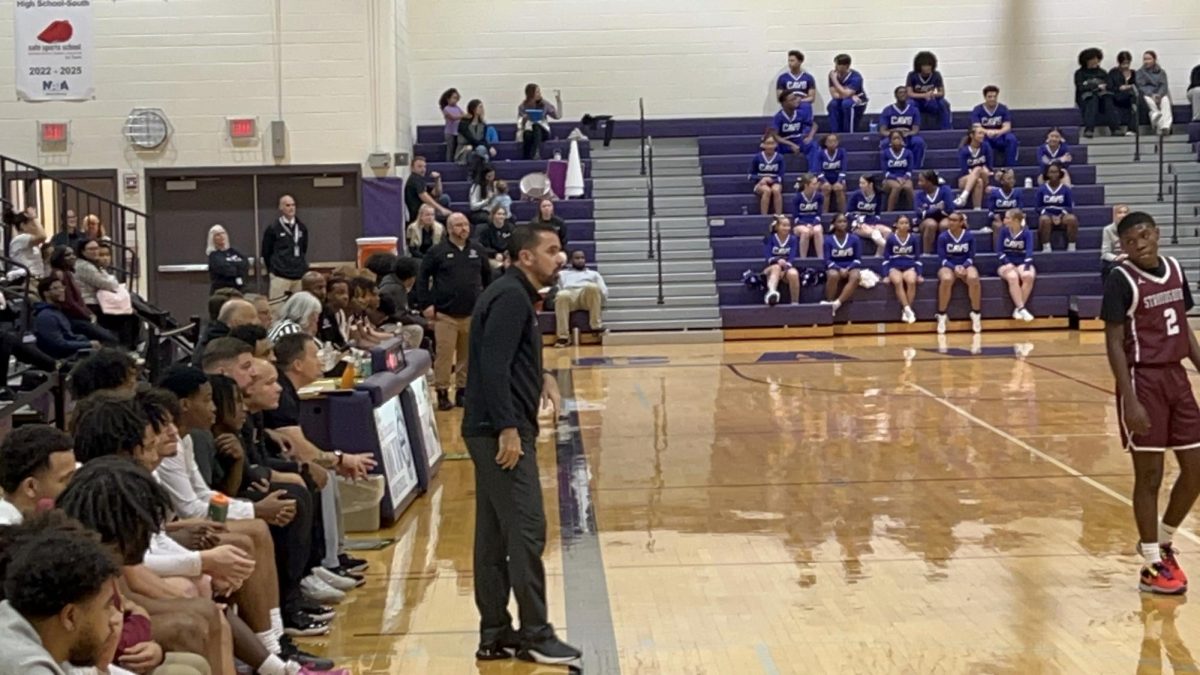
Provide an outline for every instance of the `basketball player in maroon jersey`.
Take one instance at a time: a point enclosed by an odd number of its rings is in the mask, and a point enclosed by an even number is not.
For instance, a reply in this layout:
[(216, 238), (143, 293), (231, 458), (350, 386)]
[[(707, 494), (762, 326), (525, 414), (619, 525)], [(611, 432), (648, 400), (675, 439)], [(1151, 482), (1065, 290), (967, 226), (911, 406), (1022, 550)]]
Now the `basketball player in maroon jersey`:
[[(1187, 312), (1194, 305), (1189, 286), (1176, 259), (1158, 256), (1159, 231), (1151, 215), (1136, 211), (1123, 218), (1117, 226), (1118, 237), (1128, 258), (1114, 268), (1105, 283), (1101, 318), (1105, 321), (1107, 354), (1115, 378), (1122, 444), (1131, 453), (1136, 474), (1132, 502), (1145, 564), (1141, 571), (1139, 589), (1146, 593), (1179, 594), (1187, 591), (1187, 577), (1179, 567), (1172, 543), (1173, 535), (1200, 494), (1200, 412), (1182, 361), (1188, 359), (1200, 370), (1200, 346), (1188, 325)], [(1164, 455), (1167, 449), (1174, 450), (1181, 469), (1160, 522), (1158, 518), (1158, 496), (1163, 477)]]

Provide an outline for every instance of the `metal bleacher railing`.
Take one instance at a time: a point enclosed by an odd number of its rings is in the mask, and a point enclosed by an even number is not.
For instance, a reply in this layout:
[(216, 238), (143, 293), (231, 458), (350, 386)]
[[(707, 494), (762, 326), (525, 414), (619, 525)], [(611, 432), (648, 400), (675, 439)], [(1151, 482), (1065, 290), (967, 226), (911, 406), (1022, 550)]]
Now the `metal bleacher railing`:
[[(48, 232), (54, 233), (65, 230), (69, 211), (73, 212), (81, 228), (87, 215), (95, 215), (99, 218), (113, 253), (110, 271), (134, 293), (134, 306), (146, 329), (143, 356), (152, 379), (166, 366), (191, 352), (197, 331), (196, 322), (180, 326), (168, 314), (149, 305), (136, 295), (140, 272), (140, 262), (136, 244), (136, 231), (149, 225), (147, 214), (72, 183), (69, 177), (58, 177), (43, 169), (0, 154), (0, 197), (6, 206), (17, 211), (32, 207)], [(61, 373), (54, 372), (41, 386), (20, 393), (13, 403), (0, 403), (0, 433), (12, 426), (14, 412), (32, 408), (48, 417), (50, 404), (44, 399), (48, 395), (53, 401), (54, 423), (63, 426), (64, 398)], [(4, 286), (3, 291), (11, 306), (21, 310), (10, 329), (21, 335), (29, 334), (34, 296), (28, 268), (0, 254), (0, 265), (7, 271), (26, 270), (22, 284)], [(2, 250), (6, 252), (13, 233), (4, 230)]]

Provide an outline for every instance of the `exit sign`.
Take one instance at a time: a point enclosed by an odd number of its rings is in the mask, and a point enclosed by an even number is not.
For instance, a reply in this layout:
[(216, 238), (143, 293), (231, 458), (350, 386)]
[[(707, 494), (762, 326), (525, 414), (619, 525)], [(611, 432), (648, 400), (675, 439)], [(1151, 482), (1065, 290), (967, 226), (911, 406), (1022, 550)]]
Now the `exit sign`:
[(67, 142), (68, 138), (68, 123), (64, 122), (39, 122), (39, 136), (42, 144), (62, 144)]
[(255, 117), (237, 117), (235, 118), (227, 118), (227, 129), (230, 139), (235, 140), (247, 140), (257, 138), (257, 122)]

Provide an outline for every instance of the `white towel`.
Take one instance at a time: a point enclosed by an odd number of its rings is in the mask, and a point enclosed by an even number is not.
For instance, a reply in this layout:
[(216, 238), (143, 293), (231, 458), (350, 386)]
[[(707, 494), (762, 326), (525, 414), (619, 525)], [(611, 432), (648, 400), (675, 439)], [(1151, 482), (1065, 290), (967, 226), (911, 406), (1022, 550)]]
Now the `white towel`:
[(567, 198), (583, 196), (585, 190), (582, 164), (579, 155), (578, 141), (573, 139), (571, 141), (565, 185), (565, 194)]

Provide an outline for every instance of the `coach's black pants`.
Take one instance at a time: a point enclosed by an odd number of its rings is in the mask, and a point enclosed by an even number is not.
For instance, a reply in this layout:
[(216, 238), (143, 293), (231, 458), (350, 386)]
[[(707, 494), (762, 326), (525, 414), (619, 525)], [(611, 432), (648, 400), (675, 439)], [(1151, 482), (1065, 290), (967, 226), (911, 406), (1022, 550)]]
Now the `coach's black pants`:
[[(286, 526), (269, 525), (269, 529), (274, 545), (281, 603), (282, 608), (290, 609), (301, 599), (300, 582), (311, 570), (310, 560), (313, 548), (314, 520), (319, 522), (320, 518), (314, 518), (314, 503), (311, 493), (306, 487), (288, 483), (271, 483), (270, 491), (283, 490), (287, 492), (286, 498), (296, 501), (296, 512), (292, 521)], [(256, 501), (266, 495), (250, 492), (247, 497)]]
[(546, 539), (546, 527), (534, 436), (522, 437), (521, 442), (524, 454), (512, 470), (504, 470), (494, 461), (498, 450), (498, 437), (469, 437), (464, 439), (475, 467), (476, 505), (474, 556), (474, 580), (476, 604), (481, 616), (480, 629), (482, 643), (493, 642), (512, 626), (512, 617), (507, 610), (510, 588), (518, 603), (521, 638), (536, 641), (554, 634), (547, 618), (544, 565), (542, 560)]

